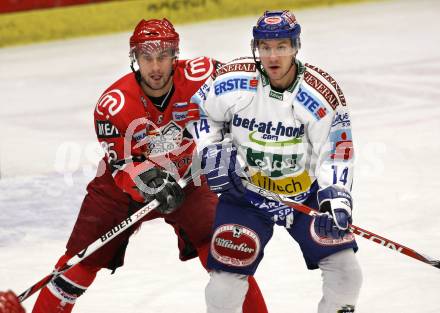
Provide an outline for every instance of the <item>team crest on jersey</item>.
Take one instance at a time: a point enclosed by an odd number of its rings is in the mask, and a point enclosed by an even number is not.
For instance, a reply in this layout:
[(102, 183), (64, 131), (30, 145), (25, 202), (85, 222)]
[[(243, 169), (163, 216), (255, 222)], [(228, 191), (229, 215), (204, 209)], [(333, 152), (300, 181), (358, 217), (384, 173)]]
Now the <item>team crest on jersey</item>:
[(218, 227), (214, 232), (211, 243), (211, 255), (219, 262), (228, 265), (239, 267), (243, 267), (251, 265), (255, 261), (259, 254), (261, 247), (260, 239), (257, 233), (251, 229), (237, 224), (225, 224)]
[(206, 79), (210, 76), (213, 71), (214, 67), (212, 60), (204, 57), (200, 57), (198, 58), (186, 61), (184, 70), (184, 74), (187, 79), (191, 81), (202, 81)]
[(108, 119), (110, 116), (114, 116), (121, 111), (125, 104), (125, 98), (123, 93), (118, 89), (113, 89), (103, 94), (98, 101), (96, 107), (96, 111), (98, 115), (104, 116)]
[(181, 146), (183, 134), (182, 133), (182, 128), (177, 124), (171, 121), (166, 125), (148, 132), (148, 149), (150, 154), (154, 155), (165, 154), (177, 149)]

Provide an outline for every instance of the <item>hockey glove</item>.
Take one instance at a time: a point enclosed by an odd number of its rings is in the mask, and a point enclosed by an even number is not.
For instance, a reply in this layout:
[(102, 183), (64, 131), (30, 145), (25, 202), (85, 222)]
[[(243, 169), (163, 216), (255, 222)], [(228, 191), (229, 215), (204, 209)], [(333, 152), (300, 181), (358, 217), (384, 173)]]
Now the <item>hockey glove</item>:
[(134, 181), (139, 191), (145, 199), (145, 202), (149, 202), (155, 199), (161, 204), (155, 209), (164, 214), (168, 214), (176, 210), (182, 203), (184, 199), (184, 192), (173, 177), (168, 173), (157, 168), (152, 168), (135, 177)]
[(207, 179), (207, 183), (211, 191), (218, 193), (224, 193), (228, 192), (237, 196), (241, 197), (245, 190), (239, 174), (242, 172), (237, 160), (237, 148), (231, 143), (217, 143), (206, 147), (202, 150), (201, 167)]
[(319, 236), (326, 237), (330, 237), (336, 239), (342, 238), (345, 234), (349, 232), (349, 226), (352, 222), (352, 198), (349, 192), (340, 186), (332, 185), (318, 191), (317, 196), (319, 205), (319, 209), (322, 214), (316, 216), (314, 222), (315, 231)]
[(19, 302), (18, 298), (17, 297), (12, 291), (2, 292), (0, 290), (0, 313), (25, 313), (24, 309)]

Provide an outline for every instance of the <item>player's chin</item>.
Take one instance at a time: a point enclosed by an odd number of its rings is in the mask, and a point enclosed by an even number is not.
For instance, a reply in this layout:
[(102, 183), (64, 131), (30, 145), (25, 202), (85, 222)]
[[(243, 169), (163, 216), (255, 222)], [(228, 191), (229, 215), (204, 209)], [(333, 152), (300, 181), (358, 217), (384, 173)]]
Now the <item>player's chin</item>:
[(279, 70), (275, 70), (273, 71), (269, 71), (268, 74), (270, 80), (272, 80), (276, 81), (280, 79), (281, 79), (282, 75), (281, 76), (281, 71)]
[(148, 83), (149, 83), (150, 88), (154, 89), (155, 90), (159, 90), (164, 88), (166, 84), (166, 80), (163, 78), (162, 78), (158, 80), (156, 79), (150, 79)]

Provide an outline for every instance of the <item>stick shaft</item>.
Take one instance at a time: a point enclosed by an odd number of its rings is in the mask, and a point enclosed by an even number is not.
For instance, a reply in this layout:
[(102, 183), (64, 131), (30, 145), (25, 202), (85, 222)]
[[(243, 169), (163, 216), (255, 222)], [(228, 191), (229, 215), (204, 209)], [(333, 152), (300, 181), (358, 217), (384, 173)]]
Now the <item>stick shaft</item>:
[[(49, 283), (51, 280), (65, 272), (78, 263), (103, 246), (142, 219), (159, 205), (158, 200), (153, 200), (114, 227), (77, 254), (68, 260), (50, 274), (40, 280), (18, 296), (19, 301), (22, 302)], [(183, 188), (192, 180), (200, 175), (199, 171), (184, 179), (179, 180), (179, 185)]]
[[(440, 269), (440, 260), (428, 256), (398, 243), (352, 224), (351, 223), (350, 229), (354, 234), (380, 245), (430, 265)], [(303, 204), (294, 201), (286, 197), (269, 191), (248, 182), (246, 182), (246, 187), (250, 190), (259, 194), (265, 197), (270, 198), (303, 213), (313, 217), (321, 213)]]

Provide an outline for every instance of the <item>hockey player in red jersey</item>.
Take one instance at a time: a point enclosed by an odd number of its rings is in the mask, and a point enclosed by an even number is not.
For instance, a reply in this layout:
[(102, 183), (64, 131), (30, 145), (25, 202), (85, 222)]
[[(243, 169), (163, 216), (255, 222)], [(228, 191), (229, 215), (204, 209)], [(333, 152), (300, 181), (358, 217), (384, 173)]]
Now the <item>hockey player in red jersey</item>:
[(16, 295), (11, 291), (1, 292), (0, 290), (0, 313), (25, 313), (24, 309), (20, 304)]
[[(217, 196), (211, 192), (203, 180), (200, 184), (190, 183), (182, 189), (177, 183), (178, 178), (190, 175), (191, 161), (195, 144), (185, 126), (199, 119), (198, 106), (190, 101), (195, 93), (203, 94), (209, 86), (210, 78), (220, 63), (205, 57), (189, 60), (178, 60), (179, 46), (179, 36), (169, 20), (141, 20), (130, 39), (130, 53), (132, 73), (127, 74), (110, 86), (99, 99), (94, 113), (96, 134), (106, 154), (99, 166), (97, 175), (88, 185), (86, 195), (71, 235), (66, 246), (67, 250), (57, 263), (56, 268), (148, 202), (157, 199), (160, 203), (158, 208), (146, 216), (143, 221), (160, 218), (173, 227), (178, 239), (180, 259), (184, 261), (198, 256), (205, 268), (217, 200)], [(77, 298), (82, 295), (92, 283), (101, 267), (113, 270), (123, 265), (125, 251), (129, 238), (137, 226), (129, 229), (62, 275), (54, 279), (40, 292), (32, 312), (37, 313), (71, 312)], [(254, 278), (250, 277), (247, 295), (242, 311), (246, 313), (267, 313), (264, 300)]]

